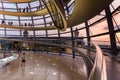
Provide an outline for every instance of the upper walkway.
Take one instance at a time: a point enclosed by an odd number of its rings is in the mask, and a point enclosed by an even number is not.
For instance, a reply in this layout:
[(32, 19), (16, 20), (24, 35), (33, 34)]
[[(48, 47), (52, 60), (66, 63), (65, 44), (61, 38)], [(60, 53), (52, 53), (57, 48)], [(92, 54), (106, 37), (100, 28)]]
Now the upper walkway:
[[(69, 19), (66, 20), (63, 13), (62, 14), (62, 10), (60, 8), (59, 4), (58, 4), (54, 1), (53, 0), (54, 5), (54, 7), (52, 3), (52, 7), (54, 11), (53, 11), (51, 11), (51, 7), (50, 7), (46, 5), (47, 9), (46, 7), (45, 9), (32, 12), (10, 12), (1, 10), (0, 13), (1, 14), (15, 16), (27, 17), (34, 16), (40, 16), (48, 14), (52, 14), (54, 12), (54, 13), (59, 13), (61, 17), (62, 21), (64, 25), (64, 27), (60, 30), (64, 30), (68, 27), (71, 27), (79, 24), (84, 22), (97, 15), (110, 4), (113, 0), (110, 0), (106, 2), (105, 0), (98, 0), (100, 1), (96, 0), (74, 0), (74, 9), (71, 15), (70, 15)], [(53, 29), (55, 29), (55, 27), (50, 27)], [(56, 9), (58, 11), (56, 12), (55, 11)], [(49, 29), (51, 28), (46, 28)], [(89, 12), (89, 16), (88, 14)], [(58, 20), (57, 22), (59, 22)]]

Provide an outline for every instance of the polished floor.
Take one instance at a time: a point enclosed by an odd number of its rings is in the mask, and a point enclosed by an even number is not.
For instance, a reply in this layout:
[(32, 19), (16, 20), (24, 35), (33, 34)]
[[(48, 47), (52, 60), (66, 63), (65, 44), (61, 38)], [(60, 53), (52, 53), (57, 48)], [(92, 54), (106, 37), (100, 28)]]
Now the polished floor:
[(119, 61), (114, 58), (109, 56), (105, 56), (106, 62), (106, 64), (107, 68), (106, 66), (107, 70), (107, 76), (108, 80), (120, 80), (120, 61)]
[(86, 70), (84, 62), (81, 57), (77, 57), (74, 59), (73, 60), (71, 56), (59, 56), (54, 54), (50, 55), (44, 54), (46, 53), (34, 52), (24, 52), (26, 53), (25, 57), (26, 55), (26, 61), (25, 66), (22, 66), (21, 68), (21, 54), (20, 57), (18, 59), (8, 64), (2, 68), (0, 70), (0, 80), (86, 80)]

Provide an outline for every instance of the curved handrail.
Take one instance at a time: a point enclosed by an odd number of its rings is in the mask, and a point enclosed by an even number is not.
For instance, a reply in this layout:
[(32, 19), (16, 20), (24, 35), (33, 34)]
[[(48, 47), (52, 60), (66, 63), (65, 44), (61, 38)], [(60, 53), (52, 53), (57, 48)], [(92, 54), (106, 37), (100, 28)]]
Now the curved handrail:
[(23, 29), (24, 31), (24, 29), (32, 31), (37, 30), (44, 30), (48, 29), (51, 30), (56, 29), (55, 26), (51, 26), (43, 27), (29, 27), (17, 26), (4, 25), (3, 26), (1, 23), (0, 28), (4, 28), (17, 29)]
[(21, 42), (34, 43), (45, 45), (52, 46), (60, 47), (65, 48), (69, 48), (76, 51), (78, 54), (79, 52), (79, 54), (83, 59), (86, 65), (87, 69), (87, 79), (90, 80), (107, 80), (106, 70), (106, 66), (104, 57), (101, 50), (100, 49), (97, 45), (93, 44), (92, 43), (90, 47), (89, 45), (89, 49), (91, 46), (91, 51), (92, 49), (96, 49), (94, 62), (93, 60), (89, 55), (88, 57), (89, 53), (88, 54), (87, 56), (86, 54), (80, 51), (82, 50), (78, 48), (80, 47), (74, 47), (69, 45), (61, 44), (61, 45), (53, 43), (45, 43), (37, 41), (22, 40), (14, 39), (10, 39), (0, 38), (0, 40), (15, 41)]
[[(48, 11), (53, 21), (53, 22), (55, 25), (59, 30), (64, 30), (62, 31), (66, 30), (67, 26), (67, 23), (65, 15), (64, 6), (59, 2), (61, 1), (50, 0), (47, 2), (44, 0), (42, 0)], [(52, 8), (47, 8), (50, 6)], [(46, 4), (49, 2), (49, 5)], [(51, 9), (51, 10), (50, 11), (50, 9)]]
[(0, 14), (8, 15), (15, 16), (21, 16), (25, 17), (36, 16), (40, 16), (48, 14), (48, 10), (46, 9), (42, 9), (42, 10), (31, 12), (14, 12), (4, 11), (0, 10)]
[[(105, 0), (101, 0), (97, 1), (99, 0), (93, 1), (95, 0), (91, 1), (93, 0), (80, 0), (82, 1), (78, 0), (75, 0), (75, 3), (73, 12), (67, 21), (68, 26), (66, 27), (71, 27), (79, 24), (93, 17), (100, 12), (114, 0), (110, 0), (106, 2)], [(13, 17), (14, 15), (19, 16), (37, 16), (42, 15), (48, 14), (48, 10), (46, 8), (46, 12), (44, 12), (44, 14), (42, 12), (42, 14), (38, 12), (34, 12), (24, 13), (20, 13), (12, 12)], [(0, 11), (0, 14), (12, 15), (8, 12), (4, 12)], [(96, 7), (96, 8), (93, 7), (97, 6)], [(87, 5), (82, 5), (85, 4)], [(89, 12), (89, 16), (88, 14)]]
[(91, 72), (88, 80), (107, 80), (106, 66), (105, 59), (100, 48), (96, 45), (94, 44), (96, 48), (96, 56), (94, 64)]

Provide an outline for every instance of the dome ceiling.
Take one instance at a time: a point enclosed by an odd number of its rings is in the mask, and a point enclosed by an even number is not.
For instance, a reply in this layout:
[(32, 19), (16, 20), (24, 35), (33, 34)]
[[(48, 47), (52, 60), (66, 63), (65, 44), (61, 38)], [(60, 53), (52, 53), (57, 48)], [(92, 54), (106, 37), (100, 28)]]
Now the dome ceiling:
[[(46, 5), (47, 4), (42, 2), (47, 0), (24, 0), (25, 1), (16, 0), (5, 0), (5, 2), (4, 1), (2, 2), (1, 0), (2, 7), (4, 7), (4, 8), (1, 9), (0, 12), (1, 15), (16, 16), (20, 17), (19, 18), (18, 20), (19, 24), (16, 26), (17, 25), (14, 25), (14, 29), (15, 27), (19, 26), (21, 27), (22, 20), (20, 21), (19, 22), (21, 16), (22, 17), (31, 17), (31, 25), (32, 23), (34, 27), (36, 27), (36, 25), (35, 23), (33, 17), (39, 17), (43, 16), (41, 17), (44, 18), (39, 20), (44, 20), (44, 22), (40, 23), (45, 26), (41, 27), (41, 25), (37, 25), (38, 26), (40, 27), (34, 28), (30, 28), (29, 30), (44, 30), (49, 29), (47, 30), (55, 29), (57, 28), (61, 30), (65, 30), (67, 27), (71, 27), (79, 24), (84, 22), (97, 15), (98, 14), (108, 6), (113, 0), (107, 0), (109, 1), (101, 0), (73, 0), (75, 1), (71, 0), (72, 1), (73, 1), (74, 6), (72, 7), (74, 7), (73, 11), (68, 19), (67, 20), (65, 15), (66, 14), (64, 14), (66, 10), (61, 9), (61, 5), (59, 1), (60, 0), (50, 0), (51, 2), (55, 4), (49, 5), (46, 6)], [(16, 5), (16, 10), (14, 7), (13, 9), (15, 9), (14, 11), (9, 11), (13, 8), (7, 8), (7, 9), (5, 8), (4, 3), (6, 4), (6, 1), (7, 1), (7, 4), (11, 4)], [(27, 3), (27, 7), (23, 8), (22, 8), (18, 6), (20, 4), (24, 4), (26, 5)], [(31, 5), (32, 1), (35, 3), (35, 2), (40, 5), (34, 5), (34, 7), (30, 7), (33, 5)], [(63, 0), (65, 3), (64, 7), (66, 4), (67, 1), (67, 4), (69, 4), (69, 0)], [(47, 19), (48, 17), (46, 19), (45, 15), (49, 15), (49, 19)], [(56, 18), (56, 15), (54, 18), (54, 14), (59, 14)], [(64, 28), (59, 28), (59, 26), (59, 25), (63, 27)], [(8, 28), (12, 28), (13, 28), (13, 27), (10, 27), (8, 24)], [(25, 8), (26, 12), (23, 11), (24, 10)], [(18, 10), (21, 9), (22, 11), (20, 11)], [(15, 29), (19, 29), (21, 28), (17, 28)], [(20, 29), (24, 29), (26, 28), (22, 28)], [(29, 10), (29, 11), (26, 10), (30, 9)], [(52, 6), (55, 5), (54, 7)], [(28, 1), (28, 3), (26, 2)], [(53, 12), (52, 10), (53, 8)], [(6, 18), (5, 20), (7, 20)], [(56, 27), (57, 25), (58, 27)], [(60, 17), (62, 18), (59, 18)], [(49, 25), (46, 25), (47, 24)], [(64, 25), (61, 25), (62, 24)]]

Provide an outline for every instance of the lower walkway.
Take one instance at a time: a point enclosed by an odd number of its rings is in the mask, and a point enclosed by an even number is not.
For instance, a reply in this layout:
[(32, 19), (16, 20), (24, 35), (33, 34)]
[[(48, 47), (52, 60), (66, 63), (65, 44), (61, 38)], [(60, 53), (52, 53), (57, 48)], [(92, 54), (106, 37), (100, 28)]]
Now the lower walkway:
[[(20, 57), (16, 60), (14, 61), (9, 64), (8, 64), (2, 68), (0, 68), (0, 80), (86, 80), (86, 70), (84, 62), (81, 57), (77, 57), (74, 59), (71, 58), (73, 57), (69, 55), (59, 56), (55, 54), (52, 54), (52, 56), (50, 52), (50, 55), (48, 54), (37, 52), (25, 52), (26, 54), (26, 65), (21, 67), (21, 54)], [(116, 60), (116, 59), (109, 56), (105, 56), (106, 61), (107, 75), (108, 79), (106, 80), (120, 80), (120, 61)]]
[(120, 61), (119, 61), (116, 59), (109, 56), (105, 56), (106, 61), (106, 65), (107, 71), (108, 80), (120, 80)]
[(16, 60), (7, 65), (0, 69), (0, 80), (87, 80), (85, 79), (86, 71), (85, 65), (81, 57), (77, 57), (74, 59), (73, 60), (71, 56), (58, 56), (54, 54), (51, 55), (38, 52), (34, 53), (36, 52), (24, 52), (26, 53), (25, 57), (26, 55), (26, 62), (25, 66), (22, 66), (21, 68), (21, 56)]

